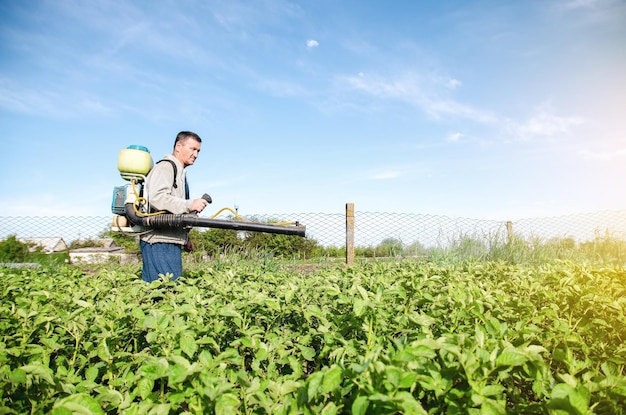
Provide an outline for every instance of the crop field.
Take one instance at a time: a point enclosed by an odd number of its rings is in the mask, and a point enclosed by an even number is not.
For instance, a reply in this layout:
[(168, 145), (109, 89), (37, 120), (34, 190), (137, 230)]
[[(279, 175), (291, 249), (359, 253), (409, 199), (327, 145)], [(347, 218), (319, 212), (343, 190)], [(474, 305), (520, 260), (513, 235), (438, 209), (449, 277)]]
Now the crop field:
[(186, 413), (253, 414), (624, 414), (626, 406), (626, 269), (612, 266), (603, 267), (564, 262), (539, 265), (510, 265), (503, 262), (468, 261), (451, 264), (401, 260), (385, 262), (373, 261), (346, 268), (330, 264), (303, 272), (298, 266), (269, 261), (246, 262), (218, 261), (191, 268), (176, 283), (166, 279), (149, 285), (139, 279), (139, 266), (110, 265), (88, 270), (70, 266), (24, 269), (0, 269), (0, 414), (182, 414)]

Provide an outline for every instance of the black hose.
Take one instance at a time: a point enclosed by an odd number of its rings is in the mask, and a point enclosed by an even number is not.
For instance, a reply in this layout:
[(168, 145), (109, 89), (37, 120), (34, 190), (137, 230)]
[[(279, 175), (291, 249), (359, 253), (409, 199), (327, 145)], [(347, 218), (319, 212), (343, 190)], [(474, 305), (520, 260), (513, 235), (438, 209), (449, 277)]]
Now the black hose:
[(127, 217), (133, 224), (153, 229), (182, 229), (188, 227), (201, 227), (227, 229), (231, 229), (239, 231), (248, 231), (298, 236), (305, 237), (306, 226), (302, 225), (297, 222), (293, 225), (289, 226), (267, 224), (252, 222), (203, 218), (192, 213), (184, 214), (175, 214), (165, 213), (149, 216), (141, 216), (136, 213), (131, 202), (125, 205)]

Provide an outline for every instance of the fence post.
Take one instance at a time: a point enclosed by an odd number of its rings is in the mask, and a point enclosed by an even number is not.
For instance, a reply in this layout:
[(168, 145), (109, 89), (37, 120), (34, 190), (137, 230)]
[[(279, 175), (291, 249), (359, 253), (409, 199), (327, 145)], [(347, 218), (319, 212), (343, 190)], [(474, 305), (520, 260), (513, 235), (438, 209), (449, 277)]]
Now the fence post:
[(513, 226), (512, 221), (507, 221), (506, 223), (507, 235), (508, 239), (508, 243), (511, 244), (513, 241), (514, 237), (513, 230)]
[(354, 250), (354, 203), (346, 203), (346, 264), (351, 266), (354, 262), (355, 251)]

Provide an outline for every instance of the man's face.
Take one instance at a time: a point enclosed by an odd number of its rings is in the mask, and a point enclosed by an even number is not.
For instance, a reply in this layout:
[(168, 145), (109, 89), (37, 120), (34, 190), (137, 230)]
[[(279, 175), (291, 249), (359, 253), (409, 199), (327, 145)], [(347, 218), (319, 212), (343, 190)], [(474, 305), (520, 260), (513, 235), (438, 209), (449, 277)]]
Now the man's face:
[(177, 142), (174, 151), (174, 155), (185, 167), (193, 165), (199, 154), (201, 146), (201, 143), (192, 138)]

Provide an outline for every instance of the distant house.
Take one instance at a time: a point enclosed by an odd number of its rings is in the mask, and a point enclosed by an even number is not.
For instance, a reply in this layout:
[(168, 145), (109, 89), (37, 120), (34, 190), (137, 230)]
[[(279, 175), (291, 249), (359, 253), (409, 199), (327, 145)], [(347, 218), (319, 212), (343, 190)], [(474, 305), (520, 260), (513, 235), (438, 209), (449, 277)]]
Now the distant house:
[(30, 245), (29, 250), (32, 252), (38, 249), (45, 253), (49, 254), (53, 253), (64, 252), (68, 250), (68, 247), (63, 238), (59, 237), (32, 237), (28, 238), (17, 238), (18, 241), (26, 244)]
[(70, 262), (76, 264), (97, 264), (113, 262), (123, 264), (128, 264), (139, 263), (141, 258), (139, 254), (125, 252), (124, 248), (118, 247), (114, 240), (110, 238), (98, 239), (91, 239), (84, 242), (90, 246), (85, 247), (70, 249), (62, 237), (29, 237), (27, 238), (16, 238), (20, 242), (29, 245), (29, 251), (32, 252), (39, 250), (44, 253), (49, 254), (64, 252), (68, 252), (70, 258)]
[(141, 260), (138, 254), (130, 253), (125, 252), (124, 247), (118, 247), (113, 239), (93, 239), (88, 242), (92, 246), (72, 249), (69, 252), (71, 264), (100, 264), (112, 262), (123, 264), (130, 264), (137, 263)]
[(117, 244), (115, 243), (114, 239), (110, 238), (102, 238), (100, 239), (94, 239), (80, 240), (76, 241), (72, 244), (73, 246), (75, 242), (78, 246), (87, 247), (94, 247), (108, 249), (117, 248)]

